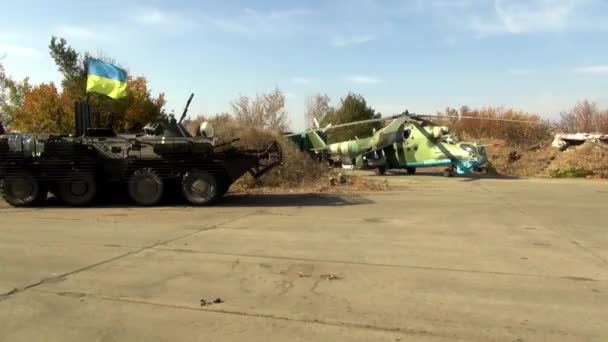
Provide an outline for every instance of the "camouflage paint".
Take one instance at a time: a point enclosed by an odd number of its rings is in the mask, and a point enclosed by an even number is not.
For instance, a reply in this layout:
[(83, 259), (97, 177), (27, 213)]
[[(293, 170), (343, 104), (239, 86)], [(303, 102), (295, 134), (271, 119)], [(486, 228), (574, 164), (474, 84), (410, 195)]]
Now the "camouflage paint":
[[(453, 166), (458, 174), (466, 174), (487, 163), (487, 158), (484, 149), (471, 142), (456, 142), (447, 138), (448, 128), (443, 126), (424, 125), (413, 120), (407, 114), (394, 119), (391, 123), (376, 132), (370, 137), (362, 139), (357, 139), (326, 145), (315, 130), (310, 130), (305, 133), (316, 151), (326, 151), (335, 156), (355, 158), (357, 168), (375, 168), (381, 166), (391, 169), (400, 168), (418, 168), (444, 166)], [(367, 154), (375, 151), (380, 151), (383, 159), (378, 159)]]

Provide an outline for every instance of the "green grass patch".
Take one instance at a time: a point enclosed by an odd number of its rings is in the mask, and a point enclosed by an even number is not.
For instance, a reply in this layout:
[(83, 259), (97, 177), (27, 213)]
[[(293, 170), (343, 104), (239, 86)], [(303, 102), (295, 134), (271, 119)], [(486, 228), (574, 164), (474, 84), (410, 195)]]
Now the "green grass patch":
[(594, 175), (594, 172), (589, 170), (579, 169), (575, 169), (571, 170), (557, 170), (551, 171), (550, 176), (553, 178), (583, 178)]

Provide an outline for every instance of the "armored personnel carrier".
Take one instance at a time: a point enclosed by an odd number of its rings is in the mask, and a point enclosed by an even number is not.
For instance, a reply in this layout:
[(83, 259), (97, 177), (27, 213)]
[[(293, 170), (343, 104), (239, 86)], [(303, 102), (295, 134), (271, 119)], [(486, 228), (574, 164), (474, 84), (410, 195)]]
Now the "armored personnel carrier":
[(2, 196), (11, 206), (42, 206), (50, 192), (67, 205), (74, 206), (84, 206), (92, 204), (100, 190), (117, 186), (125, 190), (132, 202), (138, 205), (148, 206), (157, 204), (169, 193), (178, 193), (192, 205), (211, 205), (225, 194), (233, 183), (248, 171), (256, 179), (283, 162), (280, 145), (275, 141), (263, 149), (247, 149), (235, 147), (234, 141), (218, 144), (215, 140), (213, 126), (204, 122), (194, 137), (181, 126), (193, 96), (191, 95), (179, 123), (171, 116), (145, 126), (142, 133), (134, 134), (116, 134), (112, 129), (90, 128), (91, 117), (88, 105), (76, 102), (76, 133), (72, 135), (35, 134), (0, 134), (0, 181)]

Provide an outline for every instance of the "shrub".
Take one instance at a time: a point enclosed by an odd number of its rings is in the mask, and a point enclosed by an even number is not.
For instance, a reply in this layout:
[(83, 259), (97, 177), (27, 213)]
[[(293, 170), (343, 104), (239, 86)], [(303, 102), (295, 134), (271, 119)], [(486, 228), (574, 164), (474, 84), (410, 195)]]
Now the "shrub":
[[(331, 171), (326, 164), (319, 163), (303, 152), (292, 142), (277, 131), (267, 129), (263, 130), (252, 128), (228, 114), (223, 113), (207, 119), (214, 127), (218, 143), (227, 142), (237, 138), (240, 139), (234, 145), (245, 148), (265, 149), (273, 141), (277, 141), (281, 146), (283, 154), (283, 165), (272, 170), (257, 180), (247, 174), (238, 181), (234, 186), (246, 189), (260, 187), (281, 187), (286, 188), (315, 186), (321, 183), (326, 184)], [(186, 121), (183, 124), (190, 133), (194, 134), (200, 125), (206, 119), (203, 115)]]

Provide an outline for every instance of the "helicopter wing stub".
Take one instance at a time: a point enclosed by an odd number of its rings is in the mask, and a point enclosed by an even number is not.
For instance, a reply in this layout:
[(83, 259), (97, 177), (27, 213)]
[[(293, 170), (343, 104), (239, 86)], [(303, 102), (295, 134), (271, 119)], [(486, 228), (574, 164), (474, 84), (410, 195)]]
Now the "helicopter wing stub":
[(377, 150), (382, 149), (395, 143), (399, 143), (403, 142), (404, 138), (404, 134), (405, 124), (403, 121), (398, 127), (396, 131), (385, 131), (387, 130), (378, 131), (372, 140), (372, 150)]

